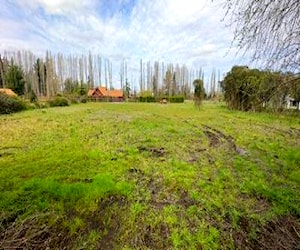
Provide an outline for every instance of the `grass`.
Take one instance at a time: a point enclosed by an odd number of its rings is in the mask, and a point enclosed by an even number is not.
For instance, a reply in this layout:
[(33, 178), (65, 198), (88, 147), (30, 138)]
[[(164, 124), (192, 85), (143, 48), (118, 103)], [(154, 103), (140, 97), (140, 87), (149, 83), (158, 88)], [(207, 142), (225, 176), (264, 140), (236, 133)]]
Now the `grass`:
[[(206, 102), (199, 111), (190, 103), (179, 104), (91, 103), (65, 107), (26, 111), (17, 114), (0, 116), (0, 248), (25, 248), (110, 249), (239, 249), (264, 248), (272, 237), (279, 237), (282, 242), (294, 247), (299, 244), (300, 188), (300, 118), (296, 116), (277, 115), (264, 113), (245, 113), (229, 110), (221, 104)], [(282, 228), (283, 232), (276, 234), (277, 230), (269, 231), (270, 223), (274, 223), (274, 228)]]

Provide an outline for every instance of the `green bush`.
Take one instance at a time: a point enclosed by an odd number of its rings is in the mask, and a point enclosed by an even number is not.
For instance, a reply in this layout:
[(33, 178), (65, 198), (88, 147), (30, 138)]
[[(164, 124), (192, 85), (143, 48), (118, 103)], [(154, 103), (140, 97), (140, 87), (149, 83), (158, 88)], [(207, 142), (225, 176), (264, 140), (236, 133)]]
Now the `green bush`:
[(167, 102), (174, 103), (183, 103), (184, 101), (184, 96), (180, 95), (176, 95), (178, 96), (161, 96), (156, 98), (157, 102), (159, 102), (163, 100), (166, 100)]
[(57, 96), (53, 99), (48, 101), (50, 107), (65, 106), (69, 106), (69, 103), (67, 99), (63, 97), (59, 96)]
[(34, 103), (36, 109), (39, 109), (48, 108), (48, 106), (46, 102), (38, 102), (40, 101)]
[(83, 97), (80, 99), (80, 103), (87, 103), (88, 99), (87, 97)]
[(140, 96), (139, 98), (139, 102), (156, 102), (156, 101), (155, 97), (151, 96)]
[(184, 101), (184, 96), (172, 96), (169, 98), (169, 102), (172, 103), (183, 103)]
[(17, 97), (12, 97), (2, 93), (0, 93), (0, 114), (7, 114), (24, 110), (27, 108), (25, 103), (20, 99)]
[(75, 97), (70, 97), (69, 99), (72, 105), (73, 104), (78, 104), (79, 102), (77, 98)]
[(30, 90), (28, 93), (28, 99), (29, 99), (31, 103), (35, 103), (39, 101), (38, 100), (37, 96), (33, 90)]

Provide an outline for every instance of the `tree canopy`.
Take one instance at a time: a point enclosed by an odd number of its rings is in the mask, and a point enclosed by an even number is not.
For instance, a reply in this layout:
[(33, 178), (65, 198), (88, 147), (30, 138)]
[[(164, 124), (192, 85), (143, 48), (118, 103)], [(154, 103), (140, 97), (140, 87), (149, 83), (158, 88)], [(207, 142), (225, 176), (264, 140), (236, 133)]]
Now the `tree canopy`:
[(196, 106), (200, 107), (201, 104), (203, 99), (204, 99), (205, 95), (205, 91), (204, 87), (203, 80), (199, 79), (195, 79), (193, 83), (194, 87), (194, 102)]
[(251, 69), (246, 66), (234, 66), (227, 74), (221, 84), (221, 86), (224, 92), (224, 98), (229, 108), (246, 111), (250, 110), (254, 111), (258, 111), (266, 108), (270, 108), (276, 111), (283, 109), (286, 105), (287, 98), (291, 97), (296, 101), (300, 102), (300, 83), (299, 76), (291, 73), (284, 73), (267, 71), (263, 71), (256, 69)]

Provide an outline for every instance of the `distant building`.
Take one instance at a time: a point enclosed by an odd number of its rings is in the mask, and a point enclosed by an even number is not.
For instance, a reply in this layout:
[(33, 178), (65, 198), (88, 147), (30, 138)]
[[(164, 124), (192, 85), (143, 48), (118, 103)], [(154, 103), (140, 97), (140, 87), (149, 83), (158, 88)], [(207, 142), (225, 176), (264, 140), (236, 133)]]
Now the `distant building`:
[(89, 99), (99, 101), (107, 101), (116, 102), (120, 102), (124, 101), (124, 95), (123, 90), (107, 90), (106, 87), (104, 87), (100, 86), (100, 87), (95, 88), (88, 91), (88, 95)]
[(0, 93), (2, 93), (12, 97), (16, 97), (17, 95), (12, 89), (6, 88), (0, 88)]
[(287, 97), (286, 100), (286, 105), (288, 109), (296, 109), (300, 110), (300, 103), (299, 101), (294, 99), (295, 98)]

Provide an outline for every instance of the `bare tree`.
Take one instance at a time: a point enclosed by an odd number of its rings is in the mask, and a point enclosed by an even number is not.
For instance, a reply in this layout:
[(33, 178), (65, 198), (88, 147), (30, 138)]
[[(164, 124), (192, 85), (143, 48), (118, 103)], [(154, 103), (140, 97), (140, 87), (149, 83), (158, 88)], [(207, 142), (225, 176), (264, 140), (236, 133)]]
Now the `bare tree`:
[(173, 67), (170, 63), (167, 67), (167, 70), (165, 74), (164, 83), (164, 89), (163, 91), (166, 96), (167, 94), (169, 98), (171, 97), (173, 86)]
[(9, 63), (8, 62), (7, 58), (6, 57), (2, 57), (0, 54), (0, 85), (1, 89), (3, 87), (5, 87), (5, 73)]
[(102, 83), (102, 79), (101, 78), (102, 74), (101, 76), (102, 70), (102, 60), (100, 55), (97, 56), (98, 62), (98, 68), (99, 80), (98, 84), (101, 85)]
[(154, 96), (157, 96), (158, 92), (158, 88), (159, 74), (159, 62), (157, 61), (155, 62), (154, 63), (154, 73), (152, 75), (152, 89)]
[(213, 67), (211, 74), (210, 85), (211, 89), (210, 92), (210, 96), (211, 98), (215, 98), (216, 96), (216, 71)]
[(151, 79), (151, 75), (150, 70), (151, 72), (151, 65), (149, 60), (147, 63), (147, 67), (146, 65), (147, 69), (147, 90), (151, 90), (152, 92)]
[(107, 67), (107, 63), (108, 65), (107, 60), (105, 57), (104, 66), (104, 72), (105, 80), (105, 84), (106, 90), (108, 87), (108, 82)]
[(113, 89), (112, 76), (112, 62), (108, 61), (109, 63), (109, 77), (110, 89)]
[(143, 63), (141, 58), (140, 61), (140, 90), (141, 92), (144, 91), (143, 78)]
[(251, 0), (247, 1), (233, 0), (226, 0), (225, 6), (227, 9), (226, 17), (230, 25), (235, 25), (235, 34), (234, 41), (240, 50), (246, 52), (250, 51), (252, 54), (252, 59), (264, 64), (264, 66), (295, 71), (299, 71), (300, 65), (300, 0)]
[(120, 81), (121, 87), (123, 90), (124, 84), (124, 59), (123, 59), (120, 65)]
[(91, 52), (89, 52), (89, 70), (88, 68), (89, 74), (89, 88), (93, 88), (94, 86), (94, 77), (93, 62), (93, 58)]

